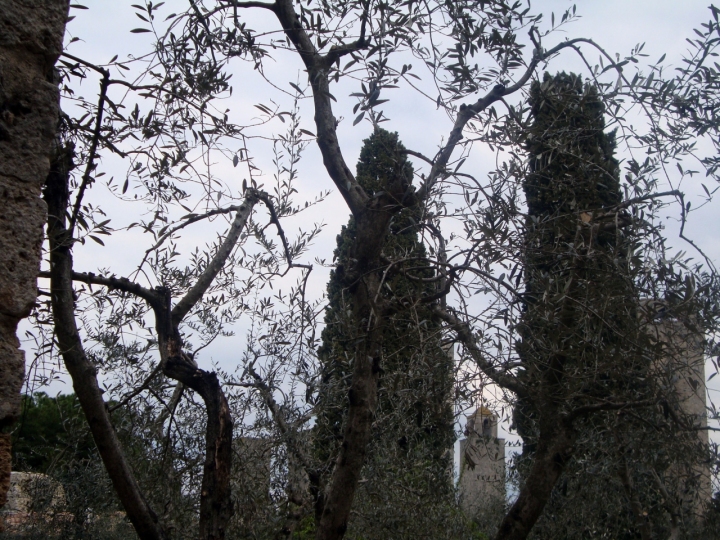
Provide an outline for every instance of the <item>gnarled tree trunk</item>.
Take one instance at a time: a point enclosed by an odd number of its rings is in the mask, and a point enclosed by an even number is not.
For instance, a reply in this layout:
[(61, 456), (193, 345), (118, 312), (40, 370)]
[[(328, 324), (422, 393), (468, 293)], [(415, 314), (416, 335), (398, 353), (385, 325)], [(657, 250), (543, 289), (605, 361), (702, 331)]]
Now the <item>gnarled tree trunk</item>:
[(97, 370), (86, 355), (75, 318), (75, 293), (73, 289), (73, 265), (71, 248), (72, 242), (66, 226), (66, 212), (69, 207), (69, 172), (72, 167), (73, 147), (65, 146), (57, 149), (46, 183), (44, 194), (48, 209), (48, 236), (50, 252), (50, 285), (53, 315), (55, 320), (55, 333), (61, 354), (99, 453), (119, 498), (140, 539), (145, 540), (162, 540), (165, 535), (156, 515), (145, 499), (119, 441), (113, 425), (97, 379)]
[(9, 428), (20, 413), (20, 392), (24, 375), (24, 352), (20, 349), (16, 333), (18, 323), (30, 313), (37, 296), (36, 282), (39, 269), (43, 229), (46, 219), (46, 207), (40, 196), (40, 190), (48, 174), (59, 111), (59, 91), (53, 67), (61, 51), (68, 8), (68, 0), (0, 0), (0, 209), (0, 352), (0, 483), (0, 508), (6, 501), (11, 465)]

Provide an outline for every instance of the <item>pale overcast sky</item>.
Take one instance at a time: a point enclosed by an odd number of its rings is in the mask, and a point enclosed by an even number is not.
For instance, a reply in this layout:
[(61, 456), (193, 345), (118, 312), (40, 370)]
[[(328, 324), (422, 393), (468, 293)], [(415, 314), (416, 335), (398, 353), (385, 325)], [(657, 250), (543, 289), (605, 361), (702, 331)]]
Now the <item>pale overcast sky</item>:
[[(591, 37), (612, 53), (624, 56), (638, 43), (645, 43), (645, 51), (653, 61), (667, 52), (667, 64), (676, 64), (687, 47), (685, 39), (693, 34), (693, 29), (710, 16), (707, 1), (693, 0), (676, 1), (620, 0), (588, 1), (547, 0), (532, 2), (533, 11), (555, 12), (557, 16), (575, 3), (580, 20), (566, 27), (566, 37)], [(115, 55), (140, 54), (147, 51), (152, 39), (150, 34), (131, 34), (129, 30), (145, 24), (135, 16), (129, 2), (98, 0), (81, 1), (89, 10), (72, 9), (75, 19), (68, 25), (68, 36), (81, 38), (68, 48), (72, 53), (93, 62), (104, 63)], [(449, 131), (450, 123), (445, 115), (428, 107), (421, 97), (403, 90), (384, 95), (392, 100), (384, 108), (391, 121), (384, 126), (398, 132), (406, 147), (431, 155)], [(248, 74), (247, 65), (239, 63), (232, 81), (234, 93), (227, 105), (238, 118), (251, 118), (257, 111), (252, 105), (273, 98), (280, 100), (284, 96), (268, 93), (268, 87), (257, 77)], [(363, 140), (371, 131), (368, 123), (352, 126), (354, 100), (345, 95), (357, 89), (342, 86), (337, 95), (340, 101), (335, 107), (335, 116), (347, 119), (340, 124), (339, 135), (348, 164), (353, 167)], [(306, 197), (333, 186), (323, 168), (318, 150), (312, 144), (307, 150), (301, 166), (301, 185), (307, 188)], [(326, 252), (349, 214), (336, 192), (315, 216), (320, 216), (328, 225), (323, 236), (317, 242), (319, 252)], [(279, 54), (267, 63), (269, 72), (287, 88), (287, 81), (305, 81), (297, 55)], [(710, 210), (707, 216), (696, 216), (690, 227), (703, 246), (716, 256), (720, 251), (720, 245), (712, 230)], [(494, 153), (480, 150), (472, 158), (473, 174), (480, 177), (494, 167)], [(249, 10), (250, 26), (257, 29), (276, 28), (272, 13), (261, 10)], [(550, 70), (585, 71), (577, 55), (568, 52), (550, 66)], [(92, 248), (79, 253), (78, 266), (95, 263), (110, 250)], [(216, 174), (230, 178), (239, 174), (228, 161), (215, 166)], [(184, 9), (186, 1), (168, 1), (159, 13), (159, 20), (167, 13)], [(304, 126), (313, 132), (312, 113), (306, 101), (302, 106)], [(260, 150), (254, 151), (262, 168), (269, 172), (269, 157)], [(87, 81), (80, 93), (90, 97), (96, 90), (95, 81)], [(318, 293), (323, 287), (324, 280), (318, 271), (314, 285)], [(548, 39), (548, 46), (561, 39), (560, 34)], [(284, 127), (277, 121), (271, 128), (280, 132)], [(132, 268), (135, 259), (128, 254), (128, 268)], [(700, 187), (684, 186), (690, 193)], [(598, 56), (590, 52), (589, 57), (593, 59)], [(126, 215), (124, 221), (129, 222), (132, 218)], [(102, 194), (93, 193), (102, 200)]]

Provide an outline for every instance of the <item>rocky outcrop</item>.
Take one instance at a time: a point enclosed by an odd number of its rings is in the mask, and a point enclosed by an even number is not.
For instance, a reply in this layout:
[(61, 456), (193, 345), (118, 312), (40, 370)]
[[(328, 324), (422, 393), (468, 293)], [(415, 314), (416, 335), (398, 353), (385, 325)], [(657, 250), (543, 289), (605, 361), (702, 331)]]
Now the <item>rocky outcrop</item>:
[(46, 220), (46, 207), (40, 196), (41, 187), (49, 171), (51, 153), (55, 136), (59, 109), (59, 92), (54, 70), (55, 63), (62, 50), (62, 42), (68, 11), (68, 0), (0, 0), (0, 508), (5, 502), (10, 480), (10, 437), (8, 432), (19, 413), (21, 387), (24, 374), (24, 353), (19, 347), (16, 331), (19, 321), (28, 315), (36, 300), (36, 284), (39, 268), (43, 226)]

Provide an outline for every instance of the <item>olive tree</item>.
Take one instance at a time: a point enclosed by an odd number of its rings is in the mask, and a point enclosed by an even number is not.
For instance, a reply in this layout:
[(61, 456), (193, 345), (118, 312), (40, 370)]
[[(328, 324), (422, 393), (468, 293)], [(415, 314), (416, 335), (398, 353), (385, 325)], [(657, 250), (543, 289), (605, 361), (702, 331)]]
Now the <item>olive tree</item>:
[[(563, 219), (577, 226), (571, 249), (587, 260), (596, 230), (614, 230), (627, 221), (644, 235), (624, 257), (644, 273), (628, 278), (648, 302), (677, 299), (678, 313), (711, 347), (717, 323), (717, 282), (711, 260), (701, 267), (666, 246), (657, 213), (675, 209), (683, 226), (692, 208), (668, 172), (682, 159), (696, 159), (711, 181), (717, 179), (714, 154), (695, 144), (700, 137), (717, 145), (715, 52), (717, 20), (711, 20), (693, 43), (699, 52), (687, 59), (688, 71), (667, 75), (658, 63), (646, 66), (640, 45), (620, 60), (586, 37), (562, 38), (557, 29), (573, 28), (574, 8), (549, 21), (521, 2), (469, 0), (447, 4), (364, 0), (330, 2), (192, 1), (172, 12), (163, 3), (132, 6), (143, 25), (131, 32), (153, 35), (154, 46), (145, 56), (98, 65), (66, 51), (61, 62), (67, 107), (59, 129), (58, 150), (44, 190), (48, 209), (49, 302), (37, 309), (39, 352), (61, 355), (114, 488), (140, 538), (159, 538), (195, 534), (175, 509), (179, 491), (143, 480), (116, 437), (104, 395), (109, 390), (122, 407), (147, 407), (165, 441), (150, 458), (159, 477), (180, 477), (180, 499), (191, 499), (201, 538), (223, 538), (250, 512), (240, 506), (233, 522), (232, 458), (245, 459), (233, 444), (233, 433), (254, 433), (272, 444), (268, 459), (285, 475), (269, 476), (269, 528), (285, 538), (296, 532), (311, 499), (315, 509), (315, 538), (328, 539), (345, 536), (373, 433), (383, 361), (384, 329), (398, 312), (428, 313), (446, 341), (459, 344), (455, 394), (460, 401), (483, 398), (483, 388), (494, 387), (499, 403), (509, 409), (518, 401), (551, 404), (518, 496), (498, 527), (497, 539), (526, 538), (541, 515), (577, 445), (598, 415), (663, 404), (658, 396), (634, 396), (607, 388), (635, 388), (642, 370), (628, 370), (607, 385), (578, 386), (578, 380), (600, 380), (646, 354), (643, 346), (625, 341), (601, 369), (591, 362), (557, 363), (531, 377), (523, 367), (521, 319), (527, 296), (519, 290), (527, 257), (527, 208), (521, 185), (533, 168), (524, 157), (534, 119), (526, 97), (541, 69), (557, 69), (568, 54), (582, 58), (610, 125), (617, 127), (618, 150), (628, 152), (620, 187), (624, 198), (603, 209), (561, 205)], [(308, 251), (321, 226), (302, 227), (293, 239), (284, 225), (322, 201), (330, 188), (339, 192), (356, 227), (336, 285), (347, 300), (352, 338), (340, 352), (349, 372), (342, 428), (325, 481), (319, 483), (306, 435), (323, 402), (317, 353), (323, 302), (308, 296), (307, 283), (315, 265), (328, 264), (329, 254), (311, 264)], [(347, 165), (347, 141), (341, 141), (338, 91), (354, 90), (353, 124), (391, 125), (402, 136), (403, 127), (389, 119), (392, 91), (417, 92), (449, 119), (434, 156), (406, 148), (396, 158), (398, 174), (384, 175), (369, 189)], [(592, 336), (570, 332), (570, 318), (588, 308), (576, 292), (586, 287), (570, 280), (559, 293), (569, 307), (557, 318), (558, 338), (564, 347), (599, 347), (584, 340), (613, 332), (613, 322), (591, 313)], [(133, 270), (121, 271), (111, 256), (96, 269), (76, 268), (72, 259), (88, 245), (136, 233), (132, 242), (144, 241)], [(220, 103), (232, 93), (231, 72), (259, 78), (277, 100), (255, 105), (261, 116), (239, 121)], [(203, 362), (201, 349), (228, 335), (237, 321), (249, 321), (246, 345), (233, 372)], [(411, 214), (428, 257), (414, 267), (389, 247), (388, 237), (402, 212)], [(298, 163), (308, 144), (317, 145), (329, 181), (319, 192), (298, 194)], [(497, 168), (483, 179), (462, 167), (485, 147), (497, 152)], [(112, 226), (99, 195), (101, 188), (137, 218), (122, 227)], [(285, 81), (269, 67), (273, 55), (303, 70), (308, 80)], [(436, 285), (397, 293), (386, 285), (401, 276)], [(98, 82), (97, 100), (80, 98), (76, 83), (87, 78)], [(263, 174), (259, 149), (270, 147), (274, 175)], [(197, 226), (216, 238), (200, 248), (190, 232)], [(125, 178), (101, 179), (111, 163), (126, 170)], [(313, 114), (312, 128), (301, 127), (305, 105)], [(242, 173), (218, 173), (220, 159)], [(194, 467), (175, 456), (202, 456)], [(552, 148), (540, 159), (550, 162), (561, 148)], [(414, 162), (414, 176), (404, 174), (406, 159)], [(680, 174), (690, 180), (696, 172), (680, 166)], [(268, 27), (253, 31), (245, 18)]]

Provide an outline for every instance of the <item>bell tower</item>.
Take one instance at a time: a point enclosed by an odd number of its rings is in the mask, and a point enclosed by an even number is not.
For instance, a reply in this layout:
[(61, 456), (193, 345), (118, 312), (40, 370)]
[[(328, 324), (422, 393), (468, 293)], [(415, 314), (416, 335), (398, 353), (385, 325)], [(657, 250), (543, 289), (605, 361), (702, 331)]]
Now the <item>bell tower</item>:
[(459, 483), (460, 505), (467, 516), (473, 519), (479, 518), (481, 513), (505, 502), (505, 440), (497, 438), (499, 417), (485, 406), (481, 406), (472, 415), (468, 416), (465, 431), (466, 438), (460, 441), (460, 474)]

